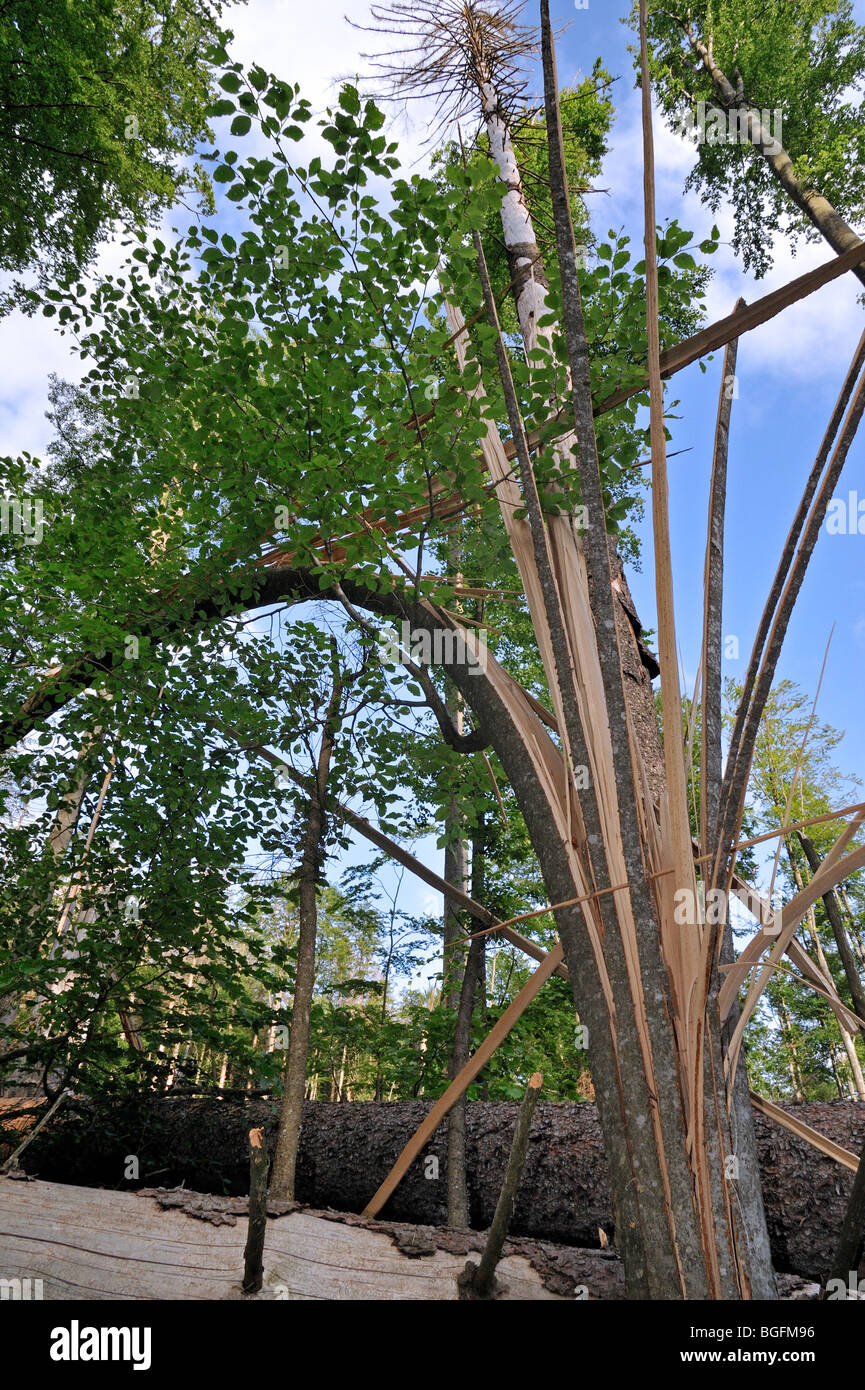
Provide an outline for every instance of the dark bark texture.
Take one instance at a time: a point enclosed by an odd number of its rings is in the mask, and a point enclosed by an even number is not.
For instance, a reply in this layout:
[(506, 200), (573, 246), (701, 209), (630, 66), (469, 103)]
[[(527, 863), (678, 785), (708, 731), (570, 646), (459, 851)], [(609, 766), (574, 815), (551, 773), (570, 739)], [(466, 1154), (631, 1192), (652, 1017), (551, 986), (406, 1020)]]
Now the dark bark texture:
[[(21, 1167), (45, 1180), (119, 1189), (181, 1185), (198, 1190), (245, 1195), (248, 1189), (248, 1130), (260, 1124), (270, 1145), (274, 1142), (279, 1103), (270, 1101), (152, 1099), (109, 1106), (73, 1100), (28, 1148)], [(591, 1247), (599, 1245), (599, 1227), (614, 1240), (608, 1172), (595, 1105), (540, 1102), (536, 1108), (523, 1179), (511, 1223), (511, 1234)], [(825, 1277), (831, 1267), (854, 1174), (758, 1114), (754, 1114), (774, 1267), (814, 1279)], [(429, 1109), (428, 1101), (388, 1104), (306, 1102), (297, 1175), (297, 1198), (314, 1206), (359, 1211), (388, 1172), (396, 1156)], [(505, 1172), (518, 1108), (517, 1104), (473, 1102), (467, 1106), (467, 1152), (471, 1223), (477, 1230), (489, 1227)], [(442, 1226), (446, 1221), (446, 1128), (441, 1129), (405, 1178), (382, 1215), (387, 1218)], [(786, 1106), (806, 1122), (856, 1154), (865, 1142), (865, 1104), (829, 1102)], [(139, 1156), (140, 1181), (132, 1184), (123, 1180), (126, 1155)], [(438, 1177), (425, 1177), (425, 1157), (438, 1157)]]

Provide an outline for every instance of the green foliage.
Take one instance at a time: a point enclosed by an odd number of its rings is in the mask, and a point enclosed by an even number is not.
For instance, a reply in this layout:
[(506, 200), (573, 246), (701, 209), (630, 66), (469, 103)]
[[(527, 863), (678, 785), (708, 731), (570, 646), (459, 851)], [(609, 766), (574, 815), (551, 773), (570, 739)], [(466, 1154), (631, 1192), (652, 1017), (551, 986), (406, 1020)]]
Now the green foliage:
[[(418, 595), (462, 609), (487, 629), (490, 647), (542, 701), (550, 697), (496, 499), (489, 497), (477, 447), (490, 417), (504, 428), (487, 327), (473, 329), (466, 380), (447, 349), (442, 282), (469, 318), (481, 308), (471, 229), (490, 229), (502, 190), (486, 157), (444, 166), (436, 179), (402, 175), (380, 111), (349, 85), (319, 126), (327, 154), (301, 154), (313, 111), (296, 86), (218, 58), (224, 75), (210, 115), (230, 117), (238, 141), (255, 131), (246, 152), (208, 150), (220, 221), (200, 216), (170, 246), (138, 227), (129, 234), (127, 265), (88, 288), (73, 275), (44, 288), (43, 308), (87, 360), (80, 387), (53, 387), (57, 438), (46, 470), (30, 457), (4, 460), (9, 489), (44, 502), (45, 532), (36, 545), (13, 533), (0, 537), (0, 575), (7, 614), (0, 711), (11, 717), (49, 670), (87, 671), (88, 683), (5, 761), (0, 930), (9, 968), (0, 988), (4, 1013), (15, 1013), (7, 1053), (24, 1047), (52, 1085), (64, 1080), (86, 1089), (133, 1084), (275, 1086), (284, 1057), (270, 1030), (290, 1027), (296, 869), (308, 793), (253, 752), (263, 744), (303, 777), (313, 768), (335, 678), (343, 679), (329, 797), (355, 801), (397, 837), (475, 835), (485, 862), (485, 901), (504, 918), (547, 901), (516, 798), (497, 761), (444, 748), (421, 686), (405, 669), (381, 662), (374, 629), (354, 608), (322, 610), (314, 583), (300, 579), (288, 614), (268, 600), (271, 565), (389, 595), (395, 612)], [(310, 1083), (315, 1093), (388, 1098), (439, 1094), (446, 1082), (454, 1018), (440, 1003), (437, 927), (407, 914), (368, 876), (326, 891), (327, 860), (349, 843), (333, 813), (321, 848), (322, 944), (312, 1021)], [(633, 380), (645, 357), (644, 268), (614, 231), (581, 273), (596, 396)], [(548, 1096), (567, 1100), (590, 1094), (568, 991), (557, 980), (511, 1035), (475, 1091), (507, 1098), (543, 1060)], [(707, 273), (675, 222), (660, 233), (664, 344), (698, 325)], [(611, 526), (622, 523), (637, 494), (630, 477), (643, 445), (638, 398), (603, 418), (599, 430)], [(531, 367), (512, 353), (520, 401), (529, 427), (542, 424), (565, 379), (562, 342)], [(473, 1020), (475, 1042), (515, 995), (531, 968), (512, 948), (489, 944), (486, 1001)], [(432, 489), (442, 480), (463, 497), (459, 563), (478, 595), (460, 597), (448, 572), (453, 524), (431, 516)], [(47, 847), (63, 800), (84, 789), (78, 821), (59, 863)], [(579, 499), (546, 446), (537, 461), (549, 507)], [(71, 882), (81, 907), (58, 938), (58, 913)], [(593, 106), (595, 126), (585, 168), (598, 158), (607, 116)], [(132, 1019), (146, 1050), (133, 1056), (119, 1018)], [(540, 917), (526, 931), (549, 945), (553, 923)], [(489, 393), (484, 404), (465, 393), (482, 370)], [(394, 540), (390, 531), (411, 508), (418, 519)], [(107, 772), (112, 778), (92, 835), (92, 816)], [(448, 694), (434, 665), (428, 679)]]
[[(136, 0), (38, 0), (14, 0), (0, 9), (0, 269), (16, 274), (35, 270), (40, 287), (80, 272), (92, 261), (99, 244), (115, 225), (151, 222), (185, 190), (196, 188), (207, 196), (208, 184), (201, 165), (186, 166), (198, 140), (206, 134), (213, 49), (226, 39), (217, 24), (223, 5), (213, 0), (179, 0), (169, 6)], [(8, 309), (16, 297), (7, 293), (3, 301)]]
[[(679, 129), (701, 100), (710, 108), (719, 104), (714, 84), (692, 48), (688, 33), (704, 44), (711, 42), (714, 59), (734, 88), (740, 73), (747, 105), (781, 115), (781, 144), (792, 159), (796, 173), (806, 186), (819, 190), (848, 221), (856, 226), (865, 215), (865, 119), (861, 102), (865, 83), (865, 28), (855, 22), (852, 0), (690, 0), (687, 5), (650, 0), (650, 68), (654, 93), (672, 128)], [(748, 142), (703, 142), (698, 146), (699, 161), (685, 185), (697, 190), (715, 212), (727, 200), (735, 213), (734, 247), (758, 277), (771, 267), (771, 234), (779, 229), (814, 241), (819, 234), (788, 198), (759, 151)]]

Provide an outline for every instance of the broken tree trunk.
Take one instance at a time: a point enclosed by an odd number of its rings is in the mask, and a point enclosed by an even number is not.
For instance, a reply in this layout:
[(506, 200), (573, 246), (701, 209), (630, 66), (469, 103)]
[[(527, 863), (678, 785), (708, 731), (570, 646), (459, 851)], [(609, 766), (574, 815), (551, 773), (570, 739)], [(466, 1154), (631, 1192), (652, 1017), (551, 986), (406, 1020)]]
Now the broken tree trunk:
[(249, 1132), (250, 1162), (249, 1216), (247, 1241), (244, 1250), (244, 1268), (243, 1291), (246, 1295), (256, 1293), (261, 1289), (263, 1281), (263, 1254), (267, 1217), (267, 1199), (268, 1155), (261, 1128), (254, 1128)]
[(305, 1091), (315, 970), (317, 925), (317, 893), (325, 825), (325, 799), (335, 739), (335, 723), (343, 687), (338, 671), (335, 640), (331, 639), (333, 682), (308, 804), (299, 876), (299, 926), (296, 970), (288, 1057), (286, 1062), (280, 1128), (273, 1164), (272, 1191), (275, 1199), (294, 1200), (295, 1172)]
[(533, 1114), (539, 1097), (543, 1079), (541, 1073), (534, 1073), (529, 1080), (525, 1095), (520, 1107), (504, 1180), (480, 1262), (467, 1264), (464, 1276), (466, 1291), (476, 1298), (486, 1299), (502, 1288), (494, 1275), (500, 1259), (524, 1169)]

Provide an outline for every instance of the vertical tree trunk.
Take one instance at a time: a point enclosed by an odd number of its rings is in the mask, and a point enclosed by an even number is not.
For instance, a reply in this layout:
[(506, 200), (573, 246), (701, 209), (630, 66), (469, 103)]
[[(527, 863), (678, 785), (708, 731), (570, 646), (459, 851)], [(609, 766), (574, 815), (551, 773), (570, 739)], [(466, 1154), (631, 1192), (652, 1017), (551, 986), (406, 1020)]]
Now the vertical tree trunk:
[[(448, 1131), (448, 1186), (447, 1191), (448, 1225), (456, 1229), (467, 1229), (470, 1224), (466, 1163), (466, 1097), (464, 1094), (450, 1112)], [(476, 938), (471, 943), (465, 967), (458, 1010), (454, 1042), (449, 1072), (450, 1079), (455, 1078), (469, 1059), (472, 1016), (483, 949), (483, 938)]]
[(841, 1279), (846, 1285), (850, 1271), (857, 1271), (863, 1255), (863, 1243), (865, 1243), (865, 1144), (863, 1144), (853, 1188), (845, 1215), (837, 1249), (834, 1259), (830, 1278)]
[(267, 1218), (267, 1190), (268, 1156), (263, 1132), (260, 1128), (249, 1131), (250, 1165), (249, 1219), (247, 1240), (244, 1251), (244, 1274), (242, 1289), (245, 1294), (257, 1293), (261, 1288), (263, 1281), (263, 1255)]
[[(466, 1108), (467, 1098), (464, 1093), (450, 1112), (448, 1119), (448, 1144), (447, 1195), (448, 1225), (455, 1229), (467, 1229), (470, 1225), (470, 1215), (467, 1178), (466, 1135)], [(469, 1059), (472, 1021), (483, 966), (485, 938), (477, 935), (470, 945), (463, 974), (449, 1073), (451, 1081), (457, 1076)], [(472, 867), (472, 896), (479, 902), (484, 902), (484, 864), (481, 831), (473, 836)]]
[[(390, 946), (383, 974), (382, 995), (379, 1017), (379, 1036), (381, 1040), (387, 1018), (389, 979), (393, 954), (393, 911), (391, 917), (391, 937)], [(382, 1100), (383, 1077), (381, 1045), (379, 1042), (375, 1056), (376, 1068), (374, 1091), (374, 1098), (377, 1102)]]
[(797, 1101), (804, 1100), (804, 1085), (789, 1014), (783, 1001), (779, 999), (776, 1005), (776, 1009), (781, 1025), (783, 1037), (788, 1059), (788, 1067), (793, 1085), (794, 1094), (793, 1099)]
[[(472, 838), (472, 855), (471, 868), (472, 896), (479, 902), (486, 904), (486, 868), (487, 842), (487, 825), (485, 817), (482, 812)], [(475, 1004), (479, 1013), (481, 1030), (486, 1034), (487, 1028), (486, 952), (488, 938), (481, 935), (478, 939), (478, 958), (475, 988)], [(481, 1100), (489, 1101), (488, 1080), (488, 1070), (486, 1067), (478, 1079)]]
[[(446, 897), (444, 905), (443, 930), (444, 939), (442, 1001), (445, 1008), (452, 1011), (458, 1008), (460, 993), (461, 969), (464, 959), (464, 954), (459, 944), (463, 935), (459, 911), (455, 901)], [(464, 893), (468, 891), (466, 842), (459, 833), (461, 821), (456, 803), (452, 801), (449, 806), (445, 824), (445, 832), (450, 836), (457, 831), (457, 838), (451, 840), (445, 848), (443, 878), (450, 884)], [(457, 729), (461, 731), (462, 711), (450, 706)]]
[[(455, 1011), (459, 1005), (464, 954), (454, 943), (459, 942), (463, 934), (459, 910), (455, 901), (446, 896), (444, 901), (443, 932), (444, 939), (442, 1001), (446, 1009)], [(451, 797), (448, 804), (445, 825), (444, 880), (464, 893), (468, 890), (467, 848), (462, 831), (462, 819), (456, 798)], [(464, 724), (463, 700), (452, 681), (446, 678), (445, 703), (457, 733), (462, 735)], [(458, 531), (449, 538), (448, 550), (449, 578), (454, 582), (461, 581), (462, 549)]]
[(317, 926), (317, 892), (318, 862), (323, 823), (321, 800), (321, 784), (317, 783), (310, 798), (302, 859), (299, 876), (299, 936), (289, 1047), (284, 1076), (284, 1094), (280, 1115), (279, 1134), (273, 1163), (272, 1188), (274, 1197), (279, 1200), (293, 1200), (297, 1157), (305, 1087), (314, 981)]
[[(700, 840), (702, 853), (708, 853), (715, 842), (722, 781), (722, 633), (726, 486), (730, 424), (733, 395), (731, 380), (735, 378), (739, 339), (733, 339), (725, 349), (714, 444), (704, 577), (705, 592), (703, 633), (700, 786)], [(735, 307), (737, 311), (745, 304), (740, 297)]]
[(272, 1195), (279, 1200), (294, 1200), (295, 1178), (306, 1078), (315, 969), (317, 922), (317, 887), (325, 823), (324, 803), (335, 737), (333, 724), (341, 697), (341, 683), (335, 675), (329, 706), (322, 733), (320, 749), (308, 807), (299, 874), (299, 927), (297, 962), (289, 1046), (284, 1076), (284, 1093), (271, 1181)]

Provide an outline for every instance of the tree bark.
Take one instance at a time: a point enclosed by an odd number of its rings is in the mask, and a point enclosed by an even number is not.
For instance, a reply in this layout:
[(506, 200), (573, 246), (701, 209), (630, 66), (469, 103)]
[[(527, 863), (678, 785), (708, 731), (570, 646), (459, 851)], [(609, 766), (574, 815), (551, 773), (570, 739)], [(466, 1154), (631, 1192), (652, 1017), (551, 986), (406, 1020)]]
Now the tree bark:
[[(251, 1126), (263, 1127), (269, 1146), (275, 1141), (279, 1117), (279, 1102), (143, 1097), (132, 1102), (104, 1104), (70, 1099), (22, 1156), (21, 1168), (50, 1182), (115, 1188), (129, 1152), (140, 1155), (140, 1183), (247, 1196), (249, 1182), (248, 1133)], [(610, 1170), (595, 1104), (541, 1102), (536, 1107), (531, 1144), (511, 1226), (512, 1233), (584, 1246), (597, 1246), (600, 1226), (615, 1245)], [(855, 1174), (758, 1113), (753, 1116), (775, 1268), (814, 1278), (824, 1277), (831, 1268)], [(307, 1101), (304, 1106), (295, 1198), (316, 1206), (358, 1212), (387, 1173), (400, 1150), (432, 1106), (427, 1101), (343, 1104)], [(506, 1166), (518, 1105), (469, 1101), (467, 1108), (468, 1191), (474, 1224), (479, 1230), (489, 1227)], [(446, 1226), (445, 1186), (426, 1179), (424, 1158), (435, 1155), (443, 1172), (447, 1155), (446, 1130), (441, 1126), (381, 1213), (384, 1218)], [(782, 1107), (855, 1154), (865, 1144), (865, 1105), (851, 1102), (787, 1103)]]
[(829, 1277), (842, 1280), (846, 1284), (851, 1271), (858, 1271), (863, 1255), (863, 1243), (865, 1239), (865, 1143), (863, 1143), (859, 1165), (842, 1223), (838, 1243), (831, 1266)]
[[(448, 1193), (448, 1226), (457, 1229), (469, 1228), (470, 1215), (466, 1169), (466, 1098), (464, 1094), (449, 1114), (447, 1171)], [(471, 943), (466, 961), (459, 1004), (449, 1075), (452, 1080), (467, 1062), (470, 1054), (471, 1025), (483, 951), (484, 939), (477, 936)]]
[[(722, 660), (724, 544), (729, 433), (738, 349), (738, 339), (733, 339), (725, 348), (714, 444), (704, 574), (704, 604), (702, 678), (700, 788), (700, 836), (701, 852), (707, 854), (715, 843), (722, 781)], [(744, 306), (744, 299), (737, 300), (734, 313)]]
[(271, 1191), (275, 1200), (294, 1200), (295, 1174), (306, 1082), (312, 1000), (314, 984), (317, 925), (317, 889), (325, 824), (324, 805), (334, 743), (334, 721), (341, 697), (342, 685), (335, 673), (328, 711), (324, 723), (315, 776), (309, 801), (299, 876), (299, 922), (297, 960), (288, 1056), (284, 1076), (284, 1094), (280, 1118), (280, 1126), (271, 1179)]
[[(242, 1260), (244, 1199), (155, 1190), (139, 1194), (44, 1183), (3, 1182), (3, 1221), (0, 1230), (0, 1264), (5, 1278), (20, 1279), (25, 1300), (36, 1285), (35, 1297), (50, 1300), (237, 1300), (241, 1295), (236, 1271)], [(271, 1205), (267, 1236), (268, 1256), (264, 1286), (252, 1299), (304, 1301), (372, 1300), (384, 1302), (455, 1301), (467, 1253), (483, 1248), (483, 1236), (475, 1232), (455, 1233), (428, 1227), (361, 1220), (356, 1215), (286, 1209), (284, 1204)], [(504, 1252), (502, 1299), (514, 1301), (624, 1299), (621, 1263), (609, 1252), (587, 1251), (518, 1238), (507, 1242)]]
[(268, 1154), (261, 1129), (255, 1128), (249, 1132), (250, 1162), (249, 1213), (248, 1235), (244, 1253), (244, 1267), (243, 1292), (247, 1294), (257, 1293), (261, 1288), (263, 1280), (263, 1252), (267, 1219), (267, 1194)]
[[(448, 1225), (456, 1229), (465, 1229), (471, 1224), (466, 1173), (466, 1096), (463, 1095), (450, 1113), (448, 1127)], [(482, 982), (485, 942), (484, 936), (475, 936), (467, 954), (460, 994), (449, 1073), (452, 1081), (469, 1060), (472, 1022), (475, 1004)], [(482, 827), (473, 837), (471, 890), (473, 899), (483, 903), (485, 894)]]

